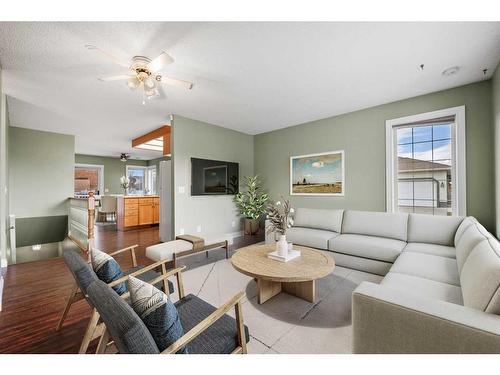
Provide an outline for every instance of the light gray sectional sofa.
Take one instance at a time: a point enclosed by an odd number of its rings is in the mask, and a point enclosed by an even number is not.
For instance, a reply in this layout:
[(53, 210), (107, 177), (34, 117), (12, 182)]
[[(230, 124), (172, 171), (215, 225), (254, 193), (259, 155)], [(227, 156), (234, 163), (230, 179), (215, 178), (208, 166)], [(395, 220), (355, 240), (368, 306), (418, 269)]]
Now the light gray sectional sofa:
[[(308, 209), (298, 208), (296, 212), (294, 225), (287, 233), (287, 240), (297, 244), (331, 251), (337, 265), (385, 276), (379, 285), (365, 281), (357, 287), (352, 296), (353, 352), (361, 353), (500, 353), (500, 244), (474, 217), (449, 217), (414, 214), (398, 214), (344, 210)], [(266, 237), (266, 241), (273, 242), (272, 235)]]

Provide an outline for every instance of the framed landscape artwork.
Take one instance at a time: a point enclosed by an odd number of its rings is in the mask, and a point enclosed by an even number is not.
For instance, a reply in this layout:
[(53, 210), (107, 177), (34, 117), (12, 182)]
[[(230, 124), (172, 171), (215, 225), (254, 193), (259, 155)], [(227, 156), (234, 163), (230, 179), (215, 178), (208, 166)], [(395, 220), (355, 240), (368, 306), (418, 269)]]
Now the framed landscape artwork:
[(290, 157), (290, 195), (296, 195), (339, 196), (344, 196), (345, 192), (345, 163), (344, 150), (297, 156)]

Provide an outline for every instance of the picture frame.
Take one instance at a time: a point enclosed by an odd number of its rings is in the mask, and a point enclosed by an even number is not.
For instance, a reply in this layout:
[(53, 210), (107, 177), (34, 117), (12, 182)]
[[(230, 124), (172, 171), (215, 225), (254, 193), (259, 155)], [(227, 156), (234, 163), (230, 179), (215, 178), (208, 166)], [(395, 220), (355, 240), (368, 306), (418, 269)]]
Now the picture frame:
[(290, 195), (307, 196), (345, 196), (345, 151), (343, 150), (325, 152), (294, 156), (290, 156)]

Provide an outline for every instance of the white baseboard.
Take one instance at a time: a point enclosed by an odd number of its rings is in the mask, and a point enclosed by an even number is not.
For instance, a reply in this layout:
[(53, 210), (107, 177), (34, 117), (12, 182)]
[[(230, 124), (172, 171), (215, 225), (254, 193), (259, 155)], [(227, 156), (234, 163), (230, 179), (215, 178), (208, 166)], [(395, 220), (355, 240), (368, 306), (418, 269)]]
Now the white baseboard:
[(243, 231), (235, 231), (237, 232), (228, 233), (221, 235), (208, 235), (205, 239), (205, 243), (207, 244), (224, 241), (227, 240), (229, 244), (229, 245), (233, 245), (234, 239), (243, 235)]
[(8, 266), (8, 262), (6, 258), (2, 258), (1, 260), (0, 258), (0, 268), (3, 268)]

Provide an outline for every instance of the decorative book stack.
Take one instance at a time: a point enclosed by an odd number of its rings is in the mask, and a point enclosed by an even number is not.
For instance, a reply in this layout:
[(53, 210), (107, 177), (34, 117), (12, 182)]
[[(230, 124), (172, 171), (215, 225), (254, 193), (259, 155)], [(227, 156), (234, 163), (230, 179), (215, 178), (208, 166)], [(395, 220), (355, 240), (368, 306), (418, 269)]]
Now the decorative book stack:
[(283, 262), (287, 262), (301, 256), (301, 252), (297, 250), (293, 250), (293, 246), (291, 242), (288, 245), (288, 250), (284, 255), (280, 255), (277, 250), (267, 254), (268, 258)]

